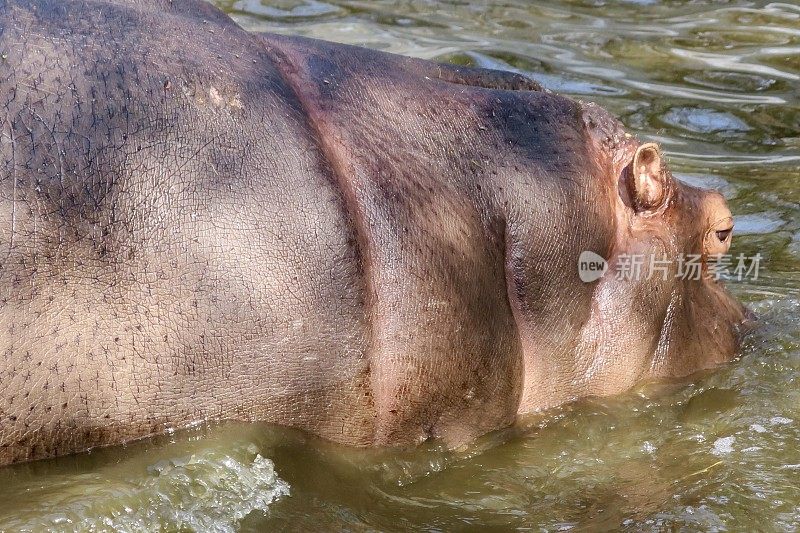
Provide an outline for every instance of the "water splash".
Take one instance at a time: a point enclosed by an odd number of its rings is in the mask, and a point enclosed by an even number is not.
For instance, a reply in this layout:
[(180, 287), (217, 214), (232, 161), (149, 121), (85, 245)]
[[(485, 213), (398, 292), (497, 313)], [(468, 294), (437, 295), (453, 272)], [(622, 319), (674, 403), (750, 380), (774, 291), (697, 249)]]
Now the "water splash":
[(227, 449), (205, 449), (189, 455), (169, 458), (149, 465), (138, 476), (116, 468), (96, 473), (65, 477), (35, 489), (27, 488), (35, 500), (38, 492), (47, 497), (36, 504), (37, 509), (33, 516), (0, 516), (0, 530), (5, 531), (108, 531), (132, 532), (166, 530), (224, 533), (236, 531), (238, 523), (253, 511), (267, 513), (271, 504), (278, 499), (289, 494), (289, 485), (276, 475), (272, 461), (259, 454), (253, 443), (232, 446)]

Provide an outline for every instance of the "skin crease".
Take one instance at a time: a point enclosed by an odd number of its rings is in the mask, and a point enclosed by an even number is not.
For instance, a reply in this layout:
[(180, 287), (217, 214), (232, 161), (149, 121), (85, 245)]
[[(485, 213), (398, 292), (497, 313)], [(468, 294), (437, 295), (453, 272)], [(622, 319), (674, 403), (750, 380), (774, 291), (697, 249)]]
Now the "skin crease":
[(518, 415), (587, 396), (616, 394), (645, 379), (684, 376), (732, 359), (745, 312), (714, 279), (617, 281), (610, 272), (594, 284), (579, 282), (576, 258), (590, 249), (616, 264), (625, 253), (714, 254), (728, 249), (730, 215), (721, 196), (672, 179), (656, 146), (641, 146), (604, 110), (541, 90), (536, 83), (516, 74), (461, 68), (307, 39), (245, 33), (214, 7), (196, 0), (0, 0), (0, 354), (0, 464), (50, 457), (122, 442), (207, 420), (263, 421), (296, 427), (351, 446), (410, 445), (435, 436), (454, 446), (513, 423)]

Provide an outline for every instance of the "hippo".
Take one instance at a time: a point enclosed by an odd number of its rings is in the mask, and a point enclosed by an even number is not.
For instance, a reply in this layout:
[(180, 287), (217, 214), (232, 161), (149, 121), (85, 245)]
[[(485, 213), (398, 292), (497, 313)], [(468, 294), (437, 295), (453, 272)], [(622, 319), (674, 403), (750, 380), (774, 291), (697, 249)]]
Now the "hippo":
[[(299, 37), (248, 33), (213, 6), (199, 0), (0, 0), (0, 354), (0, 464), (7, 465), (114, 445), (201, 423), (252, 421), (291, 427), (349, 446), (411, 446), (431, 438), (455, 449), (491, 431), (514, 425), (520, 416), (583, 398), (618, 394), (643, 381), (683, 377), (730, 361), (737, 353), (748, 312), (709, 271), (710, 259), (729, 250), (733, 221), (722, 195), (674, 179), (658, 145), (639, 141), (601, 107), (554, 94), (522, 74), (455, 66)], [(635, 253), (667, 259), (667, 276), (624, 277), (614, 268)], [(677, 276), (677, 258), (692, 253), (701, 258), (701, 276)], [(586, 252), (603, 260), (594, 280), (582, 280), (578, 261)]]

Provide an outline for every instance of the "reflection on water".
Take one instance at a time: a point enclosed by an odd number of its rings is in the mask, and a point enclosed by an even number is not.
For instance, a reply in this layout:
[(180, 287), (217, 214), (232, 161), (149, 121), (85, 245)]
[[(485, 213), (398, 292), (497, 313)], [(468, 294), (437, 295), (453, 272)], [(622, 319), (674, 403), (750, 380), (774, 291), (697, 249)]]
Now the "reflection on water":
[(496, 526), (552, 530), (663, 529), (787, 531), (800, 526), (800, 225), (800, 5), (756, 0), (691, 0), (450, 1), (396, 0), (364, 1), (218, 0), (247, 29), (308, 35), (432, 59), (524, 72), (554, 91), (599, 103), (617, 114), (635, 134), (662, 143), (678, 176), (693, 184), (717, 188), (727, 196), (737, 219), (733, 253), (763, 254), (762, 278), (732, 285), (735, 292), (762, 316), (762, 326), (747, 342), (741, 361), (692, 382), (650, 384), (621, 397), (580, 402), (547, 415), (532, 416), (515, 428), (485, 437), (464, 451), (448, 452), (433, 446), (403, 453), (343, 449), (291, 431), (234, 425), (188, 431), (131, 446), (0, 470), (0, 530), (50, 525), (59, 529), (129, 529), (262, 530), (266, 527), (300, 530), (398, 530), (409, 527), (442, 530)]

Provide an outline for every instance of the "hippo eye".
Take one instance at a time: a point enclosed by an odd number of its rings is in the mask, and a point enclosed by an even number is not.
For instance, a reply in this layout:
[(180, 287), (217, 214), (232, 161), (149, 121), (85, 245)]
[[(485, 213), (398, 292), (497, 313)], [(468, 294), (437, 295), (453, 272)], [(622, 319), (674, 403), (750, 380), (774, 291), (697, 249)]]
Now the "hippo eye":
[(716, 235), (719, 241), (721, 242), (725, 242), (731, 234), (733, 229), (734, 228), (728, 228), (728, 229), (716, 231)]

